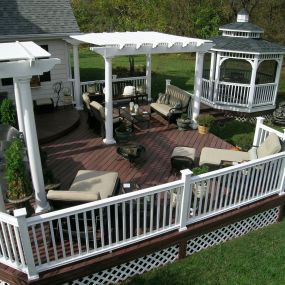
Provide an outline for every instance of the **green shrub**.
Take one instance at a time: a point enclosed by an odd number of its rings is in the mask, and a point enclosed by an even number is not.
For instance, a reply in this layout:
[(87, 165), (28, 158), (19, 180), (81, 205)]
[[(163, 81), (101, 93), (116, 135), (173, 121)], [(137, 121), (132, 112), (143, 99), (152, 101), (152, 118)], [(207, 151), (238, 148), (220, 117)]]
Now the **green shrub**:
[(198, 125), (206, 127), (208, 127), (208, 128), (212, 126), (215, 120), (215, 119), (212, 115), (206, 114), (201, 114), (197, 116), (196, 120), (198, 124)]
[(196, 167), (192, 169), (193, 175), (198, 175), (209, 172), (209, 167), (205, 165), (198, 167)]
[(240, 148), (241, 148), (242, 151), (248, 151), (252, 146), (253, 141), (254, 133), (246, 133), (244, 134), (239, 134), (232, 136), (231, 143)]
[(5, 151), (5, 176), (7, 180), (8, 189), (7, 192), (7, 198), (11, 200), (15, 200), (22, 199), (32, 194), (32, 188), (31, 181), (24, 158), (24, 152), (23, 143), (21, 139), (17, 138), (12, 141)]
[(13, 101), (9, 99), (4, 99), (1, 104), (0, 108), (1, 122), (3, 124), (7, 124), (17, 128), (17, 117), (15, 107), (13, 104)]

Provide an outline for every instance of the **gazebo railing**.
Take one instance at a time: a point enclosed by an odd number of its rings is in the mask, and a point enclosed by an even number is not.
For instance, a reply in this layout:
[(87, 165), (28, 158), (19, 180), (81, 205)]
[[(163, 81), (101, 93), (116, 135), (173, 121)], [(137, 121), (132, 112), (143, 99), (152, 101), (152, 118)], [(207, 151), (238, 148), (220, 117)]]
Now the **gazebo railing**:
[(270, 104), (274, 104), (274, 100), (277, 90), (277, 84), (273, 83), (269, 83), (267, 84), (260, 84), (255, 86), (255, 89), (253, 102), (253, 106), (265, 105)]
[[(112, 90), (113, 96), (120, 96), (123, 92), (124, 87), (129, 85), (131, 86), (135, 86), (136, 88), (141, 87), (145, 90), (146, 86), (146, 76), (138, 76), (140, 77), (136, 77), (116, 78), (112, 79)], [(105, 80), (92, 80), (94, 81), (90, 81), (82, 82), (80, 83), (81, 87), (81, 93), (83, 93), (87, 92), (88, 86), (90, 86), (94, 85), (95, 87), (96, 92), (101, 93), (99, 94), (104, 94)]]

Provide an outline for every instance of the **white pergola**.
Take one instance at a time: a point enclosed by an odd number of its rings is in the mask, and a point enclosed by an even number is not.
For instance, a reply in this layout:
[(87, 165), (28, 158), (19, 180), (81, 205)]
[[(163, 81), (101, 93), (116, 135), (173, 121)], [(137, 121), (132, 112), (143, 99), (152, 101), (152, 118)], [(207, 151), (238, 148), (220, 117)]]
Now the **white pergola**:
[(14, 87), (16, 107), (19, 127), (19, 131), (23, 132), (27, 148), (33, 185), (35, 192), (36, 212), (41, 212), (49, 209), (49, 205), (46, 198), (42, 169), (37, 136), (34, 114), (30, 83), (31, 77), (34, 75), (40, 75), (52, 69), (54, 65), (60, 63), (60, 60), (56, 58), (50, 58), (51, 54), (49, 53), (33, 42), (14, 42), (10, 43), (0, 43), (0, 78), (13, 78), (14, 82)]
[(196, 118), (199, 113), (200, 107), (200, 99), (202, 83), (203, 58), (205, 53), (213, 47), (213, 42), (208, 40), (204, 40), (173, 35), (155, 32), (117, 32), (113, 33), (90, 33), (81, 35), (71, 36), (70, 44), (73, 44), (74, 58), (74, 66), (75, 94), (76, 108), (81, 109), (80, 78), (79, 73), (78, 52), (77, 48), (80, 43), (87, 43), (95, 46), (90, 49), (104, 57), (105, 63), (105, 118), (106, 137), (103, 143), (110, 144), (116, 143), (113, 137), (113, 124), (112, 115), (113, 111), (112, 92), (112, 58), (117, 56), (138, 55), (145, 54), (147, 59), (146, 66), (146, 88), (150, 102), (151, 98), (151, 54), (176, 53), (185, 53), (196, 52), (195, 83), (193, 111), (193, 123), (196, 124)]

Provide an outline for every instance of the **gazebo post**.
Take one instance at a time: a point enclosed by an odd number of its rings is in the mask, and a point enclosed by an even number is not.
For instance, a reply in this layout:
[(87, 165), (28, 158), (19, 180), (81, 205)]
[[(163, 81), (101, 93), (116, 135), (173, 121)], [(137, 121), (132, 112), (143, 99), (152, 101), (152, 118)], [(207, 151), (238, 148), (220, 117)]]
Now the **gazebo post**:
[(211, 55), (210, 71), (209, 78), (210, 83), (209, 88), (209, 97), (210, 95), (212, 101), (213, 98), (213, 87), (214, 87), (212, 83), (213, 81), (214, 83), (215, 73), (216, 56), (216, 53), (214, 52), (212, 52)]
[(193, 105), (192, 124), (192, 128), (196, 129), (197, 128), (197, 124), (196, 119), (199, 114), (200, 110), (200, 100), (202, 88), (202, 80), (203, 66), (204, 52), (197, 52), (196, 55), (195, 74), (195, 81), (194, 100)]
[(80, 81), (80, 75), (79, 60), (78, 49), (79, 43), (72, 43), (73, 48), (73, 52), (74, 70), (74, 96), (77, 110), (81, 110), (83, 109), (82, 106), (81, 94)]
[(147, 54), (146, 57), (146, 91), (148, 95), (148, 102), (150, 102), (152, 101), (151, 92), (151, 71), (152, 67), (151, 54)]
[(254, 60), (252, 65), (252, 69), (250, 85), (250, 90), (248, 100), (248, 107), (249, 111), (251, 111), (253, 104), (254, 97), (255, 91), (255, 84), (257, 72), (258, 67), (259, 63), (259, 59), (258, 55), (255, 55)]
[(220, 80), (220, 74), (221, 60), (221, 56), (219, 52), (217, 53), (216, 62), (216, 67), (214, 79), (214, 83), (213, 98), (213, 103), (216, 104), (217, 98), (218, 89), (218, 85)]
[(274, 98), (273, 102), (276, 102), (276, 99), (278, 91), (278, 84), (279, 82), (282, 69), (283, 60), (283, 56), (281, 56), (278, 61), (278, 64), (276, 72), (275, 81), (276, 87), (274, 93)]
[(113, 137), (113, 110), (112, 89), (112, 57), (104, 57), (105, 61), (105, 129), (106, 137), (102, 141), (106, 144), (115, 144), (116, 142)]
[(36, 207), (35, 212), (37, 213), (51, 209), (46, 198), (42, 168), (38, 143), (35, 121), (33, 107), (32, 97), (31, 93), (30, 82), (31, 76), (26, 77), (19, 77), (14, 79), (19, 88), (19, 92), (21, 97), (20, 104), (20, 108), (23, 115), (24, 127), (24, 137), (26, 142), (29, 159), (30, 168), (32, 179), (33, 184), (35, 192)]
[(14, 79), (14, 90), (16, 106), (17, 115), (19, 131), (23, 133), (24, 133), (24, 122), (22, 110), (20, 106), (21, 106), (21, 98), (20, 94), (17, 80)]

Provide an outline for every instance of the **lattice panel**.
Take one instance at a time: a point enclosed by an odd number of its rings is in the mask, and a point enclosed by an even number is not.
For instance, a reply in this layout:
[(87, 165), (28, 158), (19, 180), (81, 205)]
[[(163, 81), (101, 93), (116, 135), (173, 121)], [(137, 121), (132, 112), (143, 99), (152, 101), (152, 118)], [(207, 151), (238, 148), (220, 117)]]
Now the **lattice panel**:
[(165, 264), (174, 262), (178, 257), (179, 249), (178, 245), (176, 245), (160, 251), (158, 251), (143, 257), (137, 259), (97, 273), (73, 281), (67, 284), (72, 285), (97, 285), (110, 284), (114, 283), (121, 282), (135, 275), (144, 273)]
[(265, 111), (266, 112), (259, 112), (257, 116), (256, 112), (255, 114), (246, 114), (234, 112), (226, 112), (224, 116), (228, 118), (233, 118), (237, 121), (242, 122), (248, 122), (254, 124), (256, 123), (256, 117), (260, 116), (264, 117), (267, 121), (271, 121), (273, 118), (273, 117), (272, 113), (269, 113)]
[(190, 255), (203, 249), (216, 245), (220, 244), (224, 242), (246, 234), (251, 231), (270, 225), (277, 222), (279, 210), (278, 208), (274, 208), (269, 210), (250, 217), (230, 225), (224, 227), (203, 235), (197, 237), (193, 239), (188, 241), (187, 246), (187, 255)]

